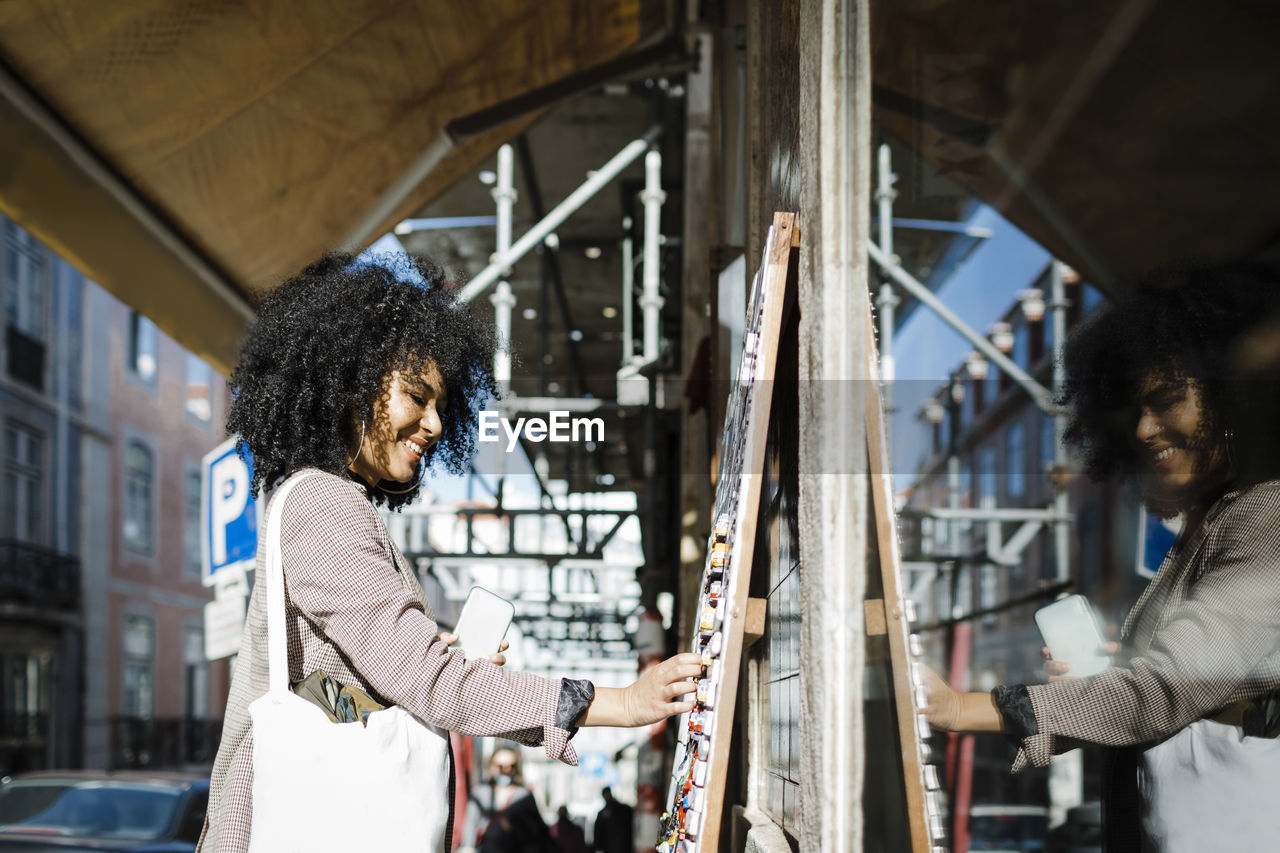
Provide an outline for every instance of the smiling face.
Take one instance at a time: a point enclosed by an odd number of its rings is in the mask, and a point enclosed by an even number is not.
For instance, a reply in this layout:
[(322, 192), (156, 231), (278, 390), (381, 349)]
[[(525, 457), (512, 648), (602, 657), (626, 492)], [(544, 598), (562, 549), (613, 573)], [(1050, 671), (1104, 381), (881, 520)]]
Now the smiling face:
[(1223, 444), (1212, 437), (1212, 419), (1204, 405), (1200, 386), (1193, 381), (1154, 373), (1146, 376), (1138, 387), (1139, 416), (1135, 436), (1141, 448), (1154, 496), (1160, 501), (1183, 505), (1193, 502), (1210, 488), (1227, 479), (1227, 469)]
[(424, 361), (416, 373), (394, 370), (383, 380), (383, 393), (375, 403), (373, 423), (366, 426), (363, 439), (355, 456), (349, 464), (349, 469), (371, 485), (385, 479), (405, 484), (417, 480), (421, 472), (420, 463), (442, 436), (443, 428), (442, 418), (446, 407), (444, 382), (434, 362), (428, 359)]

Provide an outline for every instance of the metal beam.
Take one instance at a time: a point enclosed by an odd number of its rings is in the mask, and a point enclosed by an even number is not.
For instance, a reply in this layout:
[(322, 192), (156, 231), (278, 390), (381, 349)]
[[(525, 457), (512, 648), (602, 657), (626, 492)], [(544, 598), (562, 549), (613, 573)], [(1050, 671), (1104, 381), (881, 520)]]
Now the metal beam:
[(497, 280), (505, 270), (512, 266), (626, 168), (643, 154), (661, 134), (661, 126), (654, 126), (643, 136), (632, 141), (610, 160), (593, 173), (588, 179), (516, 242), (507, 253), (497, 257), (458, 293), (459, 302), (469, 302)]
[(1046, 413), (1055, 414), (1058, 410), (1050, 391), (1041, 385), (997, 348), (984, 336), (977, 333), (952, 311), (932, 292), (877, 246), (874, 242), (868, 241), (867, 248), (871, 257), (880, 267), (887, 274), (913, 297), (931, 310), (966, 339), (988, 359), (994, 363), (1029, 394), (1035, 404)]

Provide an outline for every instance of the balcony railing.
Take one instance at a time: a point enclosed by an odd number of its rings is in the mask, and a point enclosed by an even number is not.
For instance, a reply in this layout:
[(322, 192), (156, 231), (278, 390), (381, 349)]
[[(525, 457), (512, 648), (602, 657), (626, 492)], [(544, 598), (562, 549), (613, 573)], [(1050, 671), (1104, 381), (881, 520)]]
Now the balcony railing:
[(208, 765), (212, 763), (219, 743), (223, 721), (219, 719), (114, 717), (110, 720), (111, 742), (111, 764), (113, 769), (143, 769), (174, 768), (192, 765)]
[(60, 553), (44, 547), (8, 538), (0, 538), (0, 601), (10, 602), (68, 611), (78, 611), (80, 600), (80, 562), (77, 557)]

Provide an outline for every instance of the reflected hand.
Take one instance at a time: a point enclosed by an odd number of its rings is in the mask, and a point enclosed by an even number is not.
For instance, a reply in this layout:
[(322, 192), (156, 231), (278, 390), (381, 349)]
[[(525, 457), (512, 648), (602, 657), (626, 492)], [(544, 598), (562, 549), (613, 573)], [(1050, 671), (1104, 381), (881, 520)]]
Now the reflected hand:
[[(1078, 678), (1078, 676), (1069, 675), (1070, 666), (1067, 662), (1052, 659), (1050, 651), (1046, 645), (1041, 650), (1041, 654), (1045, 661), (1043, 668), (1049, 683)], [(1114, 641), (1105, 641), (1099, 645), (1099, 649), (1105, 654), (1113, 657), (1121, 652), (1121, 643)]]
[(920, 709), (933, 727), (949, 731), (958, 731), (962, 709), (961, 694), (955, 690), (930, 667), (922, 664), (920, 666), (924, 674), (924, 688), (926, 696), (926, 705)]

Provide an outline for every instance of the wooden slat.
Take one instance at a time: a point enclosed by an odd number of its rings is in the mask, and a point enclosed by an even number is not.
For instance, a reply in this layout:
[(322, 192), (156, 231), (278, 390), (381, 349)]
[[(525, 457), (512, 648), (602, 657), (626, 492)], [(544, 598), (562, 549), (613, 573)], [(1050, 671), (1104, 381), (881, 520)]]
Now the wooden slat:
[[(928, 824), (920, 739), (917, 732), (915, 699), (911, 673), (912, 662), (908, 644), (910, 628), (905, 618), (901, 586), (901, 562), (898, 542), (882, 402), (879, 392), (878, 356), (873, 335), (867, 335), (867, 364), (870, 387), (866, 399), (866, 422), (871, 486), (883, 589), (884, 629), (888, 637), (895, 710), (903, 769), (912, 853), (929, 853), (931, 844)], [(875, 328), (867, 299), (867, 329)]]

